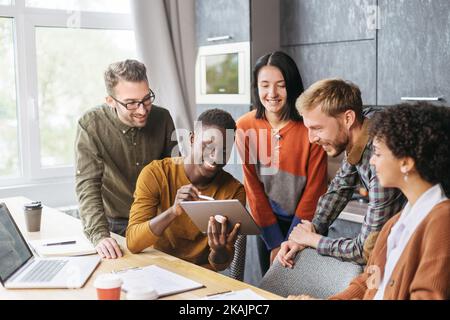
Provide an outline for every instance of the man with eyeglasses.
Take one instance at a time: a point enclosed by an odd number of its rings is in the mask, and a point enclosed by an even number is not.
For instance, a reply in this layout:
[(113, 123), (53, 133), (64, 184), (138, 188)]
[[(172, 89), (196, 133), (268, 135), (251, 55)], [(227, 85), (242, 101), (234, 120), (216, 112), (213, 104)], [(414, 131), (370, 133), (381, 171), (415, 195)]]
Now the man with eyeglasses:
[(102, 258), (113, 259), (121, 257), (122, 253), (116, 241), (111, 237), (110, 231), (125, 236), (131, 206), (137, 179), (142, 169), (151, 162), (178, 154), (176, 137), (172, 141), (172, 134), (175, 129), (172, 118), (166, 109), (153, 105), (155, 95), (149, 87), (145, 65), (135, 60), (127, 60), (111, 64), (104, 74), (105, 83), (107, 91), (106, 104), (87, 111), (79, 120), (75, 145), (76, 165), (76, 191), (78, 199), (80, 215), (85, 234), (95, 246), (98, 253)]

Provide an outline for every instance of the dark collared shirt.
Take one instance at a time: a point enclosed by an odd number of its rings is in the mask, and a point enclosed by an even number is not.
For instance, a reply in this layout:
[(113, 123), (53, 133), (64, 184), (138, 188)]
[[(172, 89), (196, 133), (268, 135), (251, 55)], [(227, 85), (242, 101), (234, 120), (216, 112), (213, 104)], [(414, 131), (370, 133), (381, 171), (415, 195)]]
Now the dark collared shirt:
[(153, 105), (146, 126), (142, 128), (131, 128), (120, 121), (115, 110), (106, 105), (102, 105), (87, 112), (79, 119), (75, 144), (76, 166), (76, 191), (80, 208), (80, 215), (85, 233), (94, 245), (104, 238), (110, 236), (107, 217), (128, 219), (137, 179), (141, 170), (153, 160), (160, 159), (174, 155), (178, 155), (177, 141), (172, 141), (172, 134), (175, 129), (172, 118), (167, 110)]
[(369, 201), (368, 210), (364, 218), (360, 233), (353, 239), (344, 238), (334, 239), (323, 236), (319, 243), (317, 250), (321, 255), (333, 256), (345, 261), (350, 261), (362, 264), (366, 263), (364, 256), (364, 243), (371, 232), (380, 231), (389, 218), (399, 212), (406, 202), (405, 196), (397, 189), (383, 188), (379, 182), (375, 170), (369, 163), (372, 153), (372, 142), (369, 138), (368, 132), (369, 120), (365, 119), (363, 126), (363, 133), (343, 161), (335, 177), (330, 184), (327, 191), (319, 200), (313, 223), (317, 232), (322, 235), (327, 235), (329, 227), (339, 215), (350, 200), (360, 180), (369, 193)]

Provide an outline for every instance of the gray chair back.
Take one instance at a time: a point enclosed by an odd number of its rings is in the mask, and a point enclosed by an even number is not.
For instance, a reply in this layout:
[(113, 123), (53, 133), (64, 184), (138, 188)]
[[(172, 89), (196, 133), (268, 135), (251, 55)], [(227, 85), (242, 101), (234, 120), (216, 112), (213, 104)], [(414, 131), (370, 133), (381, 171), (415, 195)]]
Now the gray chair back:
[(243, 281), (244, 277), (245, 266), (246, 254), (246, 244), (247, 240), (245, 235), (238, 235), (235, 244), (235, 250), (234, 257), (229, 267), (229, 276), (234, 279), (238, 280)]
[(316, 298), (325, 299), (345, 289), (353, 279), (363, 271), (363, 267), (354, 263), (344, 262), (332, 257), (319, 255), (315, 249), (307, 248), (296, 255), (294, 269), (285, 268), (276, 260), (263, 278), (260, 284), (260, 288), (282, 296), (306, 294)]

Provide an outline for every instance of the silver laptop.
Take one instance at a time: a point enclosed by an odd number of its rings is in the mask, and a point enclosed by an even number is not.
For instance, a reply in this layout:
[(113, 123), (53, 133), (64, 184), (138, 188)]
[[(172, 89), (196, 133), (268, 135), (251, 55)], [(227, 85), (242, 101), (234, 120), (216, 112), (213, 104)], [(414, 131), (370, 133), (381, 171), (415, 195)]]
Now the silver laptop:
[(78, 257), (50, 258), (38, 258), (34, 256), (28, 245), (17, 226), (8, 209), (4, 203), (0, 203), (0, 281), (5, 288), (13, 288), (17, 289), (28, 288), (81, 288), (95, 269), (101, 260), (98, 255)]

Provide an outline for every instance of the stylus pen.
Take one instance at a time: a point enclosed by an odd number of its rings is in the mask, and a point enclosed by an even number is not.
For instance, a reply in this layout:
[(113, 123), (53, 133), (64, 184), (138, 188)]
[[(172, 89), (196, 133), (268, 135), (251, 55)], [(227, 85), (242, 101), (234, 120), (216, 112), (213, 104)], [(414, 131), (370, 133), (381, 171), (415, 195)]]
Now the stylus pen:
[(51, 243), (43, 244), (43, 246), (48, 246), (63, 245), (74, 244), (76, 243), (75, 239), (74, 241), (68, 241), (55, 243)]
[(213, 198), (208, 196), (203, 195), (199, 195), (199, 198), (204, 200), (208, 200), (212, 201), (216, 199)]

